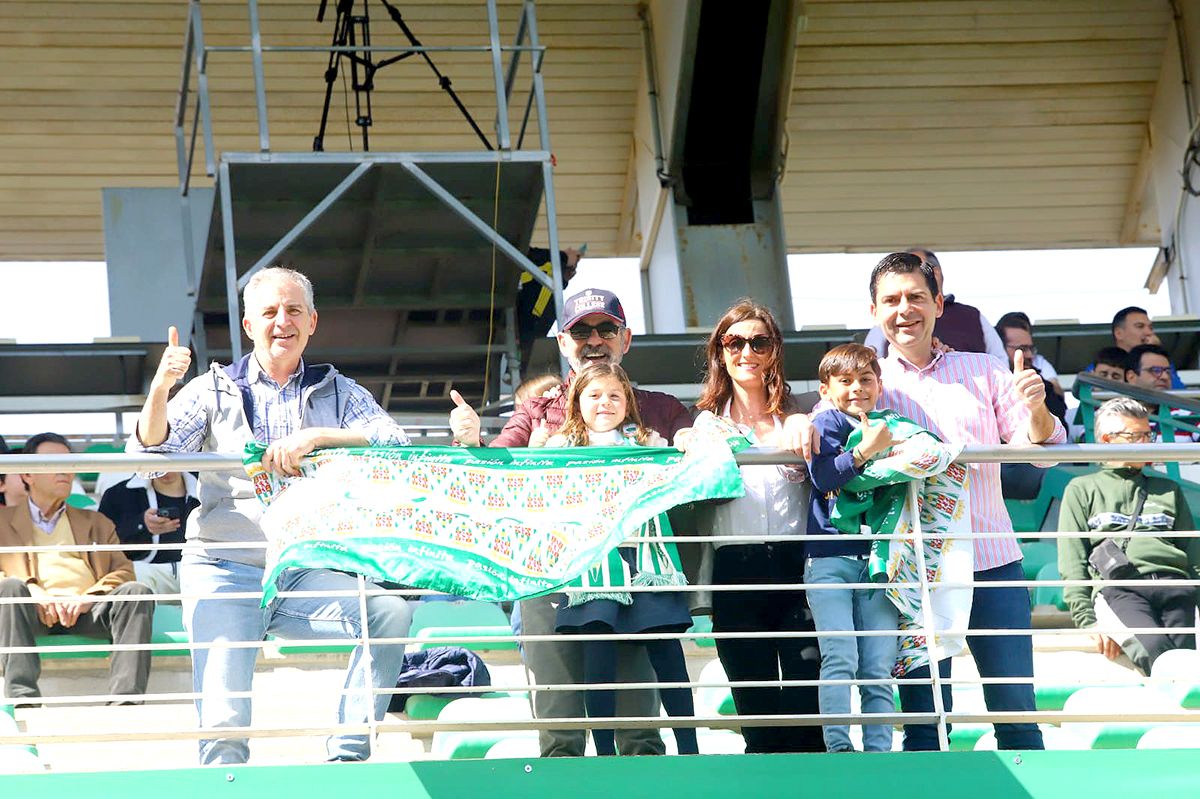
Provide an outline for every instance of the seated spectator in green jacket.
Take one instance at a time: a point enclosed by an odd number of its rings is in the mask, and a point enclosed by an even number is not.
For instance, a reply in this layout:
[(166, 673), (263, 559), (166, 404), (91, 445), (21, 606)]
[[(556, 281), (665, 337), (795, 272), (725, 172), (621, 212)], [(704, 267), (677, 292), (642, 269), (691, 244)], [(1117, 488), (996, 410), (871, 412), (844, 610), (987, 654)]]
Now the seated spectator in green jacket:
[[(1200, 538), (1170, 536), (1171, 532), (1195, 530), (1193, 519), (1180, 487), (1171, 480), (1144, 474), (1145, 461), (1106, 463), (1101, 471), (1072, 479), (1063, 495), (1058, 531), (1087, 533), (1081, 538), (1059, 538), (1059, 572), (1065, 580), (1140, 580), (1142, 584), (1130, 586), (1070, 586), (1063, 591), (1076, 627), (1096, 630), (1093, 637), (1099, 651), (1115, 661), (1123, 652), (1143, 674), (1148, 674), (1155, 659), (1166, 650), (1195, 647), (1195, 635), (1175, 628), (1194, 628), (1197, 603), (1196, 588), (1176, 582), (1196, 579), (1200, 571)], [(1145, 406), (1129, 397), (1116, 397), (1099, 406), (1095, 422), (1099, 444), (1145, 444), (1154, 440)], [(1149, 634), (1121, 632), (1128, 628), (1157, 628), (1161, 631)], [(1130, 537), (1130, 532), (1154, 535)]]

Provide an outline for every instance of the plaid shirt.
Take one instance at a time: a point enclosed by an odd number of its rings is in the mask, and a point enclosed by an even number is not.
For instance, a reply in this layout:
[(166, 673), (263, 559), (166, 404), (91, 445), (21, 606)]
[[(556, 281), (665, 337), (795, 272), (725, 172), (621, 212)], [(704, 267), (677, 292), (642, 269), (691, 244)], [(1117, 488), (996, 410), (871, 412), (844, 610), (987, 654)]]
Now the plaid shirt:
[[(301, 387), (305, 367), (303, 361), (282, 387), (263, 371), (255, 358), (250, 357), (247, 376), (254, 405), (254, 439), (266, 445), (301, 430), (303, 399)], [(161, 445), (143, 448), (153, 452), (199, 452), (208, 433), (207, 392), (193, 381), (172, 400), (169, 412), (169, 435)], [(406, 446), (411, 442), (404, 430), (378, 404), (367, 390), (347, 378), (344, 383), (349, 389), (344, 401), (343, 428), (362, 432), (371, 446)]]

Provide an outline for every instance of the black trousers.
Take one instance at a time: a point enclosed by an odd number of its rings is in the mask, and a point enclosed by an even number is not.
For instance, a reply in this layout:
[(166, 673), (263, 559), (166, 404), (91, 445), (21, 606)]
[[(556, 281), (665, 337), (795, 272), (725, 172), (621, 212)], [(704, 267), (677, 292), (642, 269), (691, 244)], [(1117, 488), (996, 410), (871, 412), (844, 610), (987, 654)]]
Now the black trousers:
[(1171, 579), (1149, 579), (1144, 586), (1121, 587), (1113, 586), (1102, 588), (1101, 594), (1111, 609), (1125, 626), (1133, 628), (1164, 628), (1160, 633), (1134, 635), (1145, 650), (1145, 655), (1139, 652), (1132, 653), (1135, 664), (1142, 673), (1148, 675), (1154, 661), (1164, 652), (1179, 648), (1196, 649), (1195, 636), (1191, 633), (1171, 632), (1170, 628), (1192, 628), (1194, 624), (1197, 606), (1193, 587), (1174, 585)]
[[(749, 639), (717, 639), (718, 656), (730, 681), (818, 680), (820, 656), (816, 638), (767, 638)], [(713, 591), (713, 632), (816, 632), (804, 591), (790, 591)], [(804, 568), (804, 543), (790, 542), (779, 544), (732, 545), (717, 548), (713, 574), (713, 585), (802, 583)], [(818, 690), (816, 686), (795, 687), (733, 687), (732, 692), (738, 715), (798, 715), (819, 713)], [(804, 726), (743, 726), (742, 731), (748, 753), (825, 751), (821, 725)]]

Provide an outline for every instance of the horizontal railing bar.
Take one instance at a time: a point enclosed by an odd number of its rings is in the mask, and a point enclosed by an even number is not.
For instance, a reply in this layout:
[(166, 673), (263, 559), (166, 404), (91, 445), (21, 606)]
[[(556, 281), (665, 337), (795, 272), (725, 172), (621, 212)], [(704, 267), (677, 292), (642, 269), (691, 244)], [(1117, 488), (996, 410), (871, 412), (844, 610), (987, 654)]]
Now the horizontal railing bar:
[[(239, 454), (211, 453), (108, 453), (100, 454), (27, 455), (23, 454), (0, 455), (0, 473), (38, 473), (106, 471), (156, 471), (165, 469), (173, 471), (229, 471), (243, 469), (243, 456)], [(1200, 444), (1184, 443), (1146, 444), (1067, 444), (1040, 446), (1016, 445), (966, 446), (957, 460), (963, 463), (1097, 463), (1117, 461), (1176, 462), (1200, 461)], [(789, 452), (759, 448), (750, 448), (734, 455), (739, 465), (786, 465), (804, 463), (801, 457)]]

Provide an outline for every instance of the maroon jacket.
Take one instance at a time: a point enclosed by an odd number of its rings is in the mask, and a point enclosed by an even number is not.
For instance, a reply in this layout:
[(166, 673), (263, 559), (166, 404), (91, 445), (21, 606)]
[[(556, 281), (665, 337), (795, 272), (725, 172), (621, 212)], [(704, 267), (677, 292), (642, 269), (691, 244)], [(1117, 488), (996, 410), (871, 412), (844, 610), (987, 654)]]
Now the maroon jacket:
[[(559, 429), (565, 420), (566, 401), (568, 384), (563, 384), (559, 395), (553, 398), (535, 397), (528, 400), (515, 412), (495, 439), (486, 442), (489, 447), (523, 447), (528, 445), (532, 429), (543, 418), (552, 431)], [(674, 435), (678, 430), (692, 426), (692, 416), (677, 398), (664, 393), (635, 389), (635, 396), (644, 426), (657, 432), (669, 441), (673, 441)]]
[(980, 310), (973, 306), (956, 302), (954, 295), (945, 296), (943, 315), (936, 320), (934, 335), (945, 344), (960, 352), (987, 352), (986, 344), (982, 330)]

